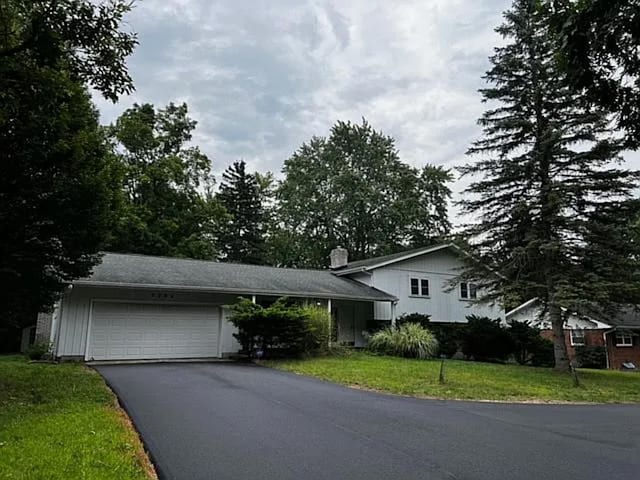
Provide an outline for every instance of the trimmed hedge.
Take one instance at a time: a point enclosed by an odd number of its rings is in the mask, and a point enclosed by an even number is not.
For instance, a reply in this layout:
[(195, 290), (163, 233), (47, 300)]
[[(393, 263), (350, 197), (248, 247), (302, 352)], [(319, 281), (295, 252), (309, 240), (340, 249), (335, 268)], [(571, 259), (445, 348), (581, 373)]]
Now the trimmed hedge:
[(268, 307), (263, 307), (253, 303), (249, 299), (242, 298), (235, 304), (228, 306), (231, 311), (230, 322), (239, 329), (234, 335), (242, 347), (243, 352), (253, 357), (259, 349), (264, 357), (275, 356), (295, 356), (317, 352), (328, 347), (330, 321), (328, 312), (315, 306), (302, 306), (291, 302), (286, 298), (281, 298)]

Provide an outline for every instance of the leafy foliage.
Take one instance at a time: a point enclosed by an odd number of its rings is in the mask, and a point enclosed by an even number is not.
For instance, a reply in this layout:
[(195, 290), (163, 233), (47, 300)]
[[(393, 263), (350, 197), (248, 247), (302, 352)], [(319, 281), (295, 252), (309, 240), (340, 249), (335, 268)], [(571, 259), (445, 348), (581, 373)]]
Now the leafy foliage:
[(435, 355), (438, 347), (438, 343), (434, 335), (417, 323), (406, 323), (397, 327), (389, 327), (375, 333), (368, 338), (367, 348), (372, 351), (380, 354), (411, 358), (425, 359)]
[(529, 321), (520, 322), (514, 321), (510, 323), (509, 332), (511, 335), (513, 342), (515, 360), (520, 364), (525, 364), (530, 363), (533, 356), (542, 348), (540, 344), (544, 343), (544, 339), (540, 335), (540, 329), (531, 326)]
[[(223, 178), (217, 198), (228, 214), (227, 220), (221, 228), (220, 244), (222, 257), (225, 261), (255, 264), (264, 263), (264, 240), (265, 214), (262, 204), (262, 197), (268, 195), (269, 183), (268, 177), (258, 176), (246, 172), (246, 165), (244, 161), (237, 161), (223, 173)], [(262, 181), (259, 185), (258, 178)]]
[(88, 83), (107, 98), (115, 102), (120, 95), (133, 92), (133, 83), (126, 66), (126, 59), (133, 51), (137, 43), (136, 34), (120, 31), (124, 16), (131, 10), (132, 2), (128, 0), (113, 0), (97, 4), (89, 0), (3, 0), (0, 10), (0, 31), (4, 32), (0, 49), (0, 59), (29, 59), (40, 66), (57, 70), (61, 67), (75, 79)]
[(451, 179), (450, 173), (440, 167), (428, 166), (419, 171), (401, 162), (393, 139), (375, 130), (364, 119), (361, 124), (338, 122), (334, 125), (328, 138), (315, 137), (300, 147), (284, 164), (285, 178), (277, 190), (279, 226), (280, 231), (274, 236), (275, 240), (290, 245), (291, 250), (276, 249), (285, 254), (284, 258), (276, 260), (277, 264), (292, 266), (324, 267), (330, 250), (338, 244), (348, 249), (353, 260), (398, 251), (409, 246), (423, 245), (450, 231), (450, 225), (446, 215), (446, 203), (450, 195), (447, 184)]
[(460, 350), (462, 334), (467, 324), (456, 323), (430, 322), (430, 315), (417, 313), (401, 315), (396, 321), (396, 325), (402, 325), (406, 323), (416, 323), (429, 330), (436, 338), (438, 342), (438, 355), (444, 355), (447, 357), (452, 357)]
[(428, 329), (430, 325), (430, 320), (431, 316), (427, 314), (423, 314), (415, 312), (414, 313), (404, 314), (396, 319), (396, 325), (399, 326), (410, 323), (422, 325), (421, 326)]
[(67, 73), (12, 59), (5, 59), (0, 65), (0, 152), (3, 170), (0, 180), (0, 276), (3, 287), (0, 296), (4, 313), (0, 321), (26, 325), (33, 323), (36, 313), (50, 308), (63, 288), (74, 279), (86, 275), (99, 259), (97, 254), (108, 231), (112, 217), (110, 210), (113, 198), (113, 172), (105, 142), (98, 125), (98, 116), (83, 86), (72, 80)]
[(98, 126), (98, 116), (82, 81), (88, 81), (105, 95), (113, 99), (132, 86), (123, 61), (135, 46), (135, 37), (119, 32), (122, 16), (128, 9), (124, 2), (116, 1), (97, 6), (88, 1), (74, 0), (43, 1), (5, 0), (0, 7), (0, 157), (3, 169), (0, 179), (0, 280), (3, 286), (0, 296), (3, 312), (0, 323), (17, 326), (32, 324), (36, 313), (50, 308), (64, 287), (73, 280), (86, 275), (99, 259), (97, 254), (110, 228), (117, 175), (109, 158), (104, 138)]
[(50, 345), (46, 343), (35, 343), (30, 346), (26, 353), (27, 357), (31, 360), (41, 360), (45, 358), (49, 353), (50, 349)]
[[(303, 347), (303, 351), (308, 354), (328, 351), (329, 343), (331, 335), (331, 320), (330, 315), (326, 308), (313, 305), (306, 305), (301, 308), (305, 317), (306, 333)], [(335, 346), (332, 346), (332, 354), (335, 348)]]
[(507, 328), (501, 325), (500, 319), (493, 319), (471, 315), (466, 318), (468, 322), (462, 336), (462, 351), (464, 355), (477, 361), (498, 361), (503, 362), (507, 360), (514, 350), (513, 340)]
[(576, 346), (576, 359), (579, 367), (601, 369), (606, 368), (606, 349), (604, 346), (592, 345)]
[(579, 95), (569, 84), (555, 62), (556, 46), (548, 25), (548, 4), (516, 0), (498, 31), (509, 43), (496, 49), (491, 59), (492, 66), (485, 77), (490, 86), (482, 91), (483, 99), (493, 105), (479, 120), (484, 135), (470, 147), (469, 153), (480, 156), (480, 160), (462, 167), (461, 173), (474, 178), (459, 206), (478, 220), (466, 226), (464, 234), (471, 239), (474, 255), (463, 278), (487, 278), (483, 263), (502, 274), (484, 282), (485, 291), (495, 298), (504, 297), (506, 304), (536, 295), (546, 304), (553, 327), (557, 369), (568, 369), (561, 314), (561, 307), (573, 308), (584, 302), (607, 303), (615, 295), (637, 295), (639, 285), (635, 263), (637, 243), (632, 242), (628, 226), (638, 207), (630, 198), (639, 174), (618, 167), (622, 145), (613, 137), (606, 114), (581, 104)]
[(618, 127), (626, 132), (626, 147), (636, 149), (640, 146), (640, 57), (637, 52), (640, 47), (639, 23), (640, 19), (640, 4), (635, 0), (585, 0), (578, 2), (567, 0), (554, 0), (555, 14), (550, 18), (554, 31), (558, 34), (562, 64), (567, 73), (572, 86), (578, 92), (586, 92), (584, 98), (590, 102), (615, 114)]
[(256, 349), (261, 349), (266, 356), (293, 356), (305, 353), (314, 353), (324, 349), (328, 346), (329, 325), (330, 319), (327, 310), (321, 310), (316, 307), (303, 306), (292, 303), (286, 298), (281, 298), (268, 307), (263, 307), (243, 298), (229, 307), (231, 314), (229, 321), (238, 328), (238, 332), (234, 335), (241, 345), (244, 352), (252, 356)]
[(209, 259), (214, 258), (217, 253), (218, 224), (224, 217), (224, 211), (212, 196), (213, 179), (210, 172), (211, 162), (197, 147), (187, 146), (197, 123), (188, 116), (187, 104), (175, 105), (171, 102), (165, 109), (156, 109), (151, 104), (135, 105), (126, 111), (107, 130), (113, 145), (114, 154), (123, 172), (122, 190), (124, 194), (120, 205), (119, 220), (113, 229), (108, 248), (115, 251)]

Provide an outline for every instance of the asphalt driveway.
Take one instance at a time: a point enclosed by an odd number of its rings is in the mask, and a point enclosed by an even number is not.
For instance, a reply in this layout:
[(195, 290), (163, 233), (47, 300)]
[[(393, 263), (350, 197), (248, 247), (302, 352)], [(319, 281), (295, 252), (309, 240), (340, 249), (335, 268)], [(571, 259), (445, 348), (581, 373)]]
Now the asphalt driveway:
[(350, 479), (582, 479), (640, 479), (640, 407), (616, 405), (519, 405), (421, 400), (354, 390), (313, 379), (251, 365), (212, 363), (176, 363), (102, 366), (97, 368), (117, 394), (139, 430), (162, 479), (206, 480), (237, 479), (283, 480)]

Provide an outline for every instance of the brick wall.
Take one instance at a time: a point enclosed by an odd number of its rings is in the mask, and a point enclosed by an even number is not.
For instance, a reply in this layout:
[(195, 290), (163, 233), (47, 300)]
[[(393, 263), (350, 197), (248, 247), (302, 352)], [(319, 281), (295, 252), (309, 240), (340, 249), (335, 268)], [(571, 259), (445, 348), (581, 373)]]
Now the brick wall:
[[(585, 338), (585, 345), (594, 346), (604, 346), (603, 333), (606, 330), (596, 329), (584, 330)], [(575, 347), (571, 345), (570, 334), (570, 329), (564, 329), (565, 337), (565, 343), (570, 361), (575, 360), (576, 353), (575, 351)], [(553, 340), (553, 333), (551, 329), (541, 330), (541, 336), (550, 340)]]
[[(607, 352), (609, 359), (609, 364), (611, 369), (620, 369), (625, 362), (631, 362), (635, 364), (637, 368), (640, 368), (640, 337), (636, 336), (633, 337), (633, 346), (619, 347), (615, 346), (615, 332), (607, 334)], [(584, 330), (585, 334), (585, 345), (601, 346), (604, 345), (603, 333), (607, 330), (597, 329), (592, 330)], [(570, 343), (570, 331), (565, 328), (565, 343), (567, 347), (568, 355), (571, 361), (575, 360), (575, 348)], [(551, 329), (541, 330), (541, 336), (550, 340), (553, 340), (553, 334)]]
[(615, 369), (620, 369), (623, 363), (628, 362), (634, 363), (637, 368), (640, 368), (640, 337), (636, 336), (633, 337), (633, 346), (623, 346), (617, 347), (615, 344), (615, 332), (607, 335), (607, 346), (609, 357), (610, 368)]

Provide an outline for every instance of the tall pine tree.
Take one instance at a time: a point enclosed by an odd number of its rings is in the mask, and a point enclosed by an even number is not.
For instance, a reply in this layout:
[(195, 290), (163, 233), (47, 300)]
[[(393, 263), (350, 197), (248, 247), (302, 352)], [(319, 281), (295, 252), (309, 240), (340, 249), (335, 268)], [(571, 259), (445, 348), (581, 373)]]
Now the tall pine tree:
[[(510, 43), (496, 49), (490, 60), (493, 66), (484, 77), (490, 86), (481, 91), (484, 100), (492, 105), (479, 120), (484, 136), (470, 147), (469, 153), (480, 156), (480, 160), (461, 168), (462, 174), (472, 177), (473, 182), (466, 190), (460, 207), (479, 220), (467, 226), (465, 233), (476, 250), (476, 257), (499, 272), (502, 276), (486, 281), (488, 297), (499, 296), (512, 303), (536, 297), (543, 301), (552, 323), (556, 369), (565, 370), (569, 367), (563, 329), (563, 308), (574, 309), (589, 303), (605, 304), (636, 292), (638, 284), (633, 263), (633, 243), (626, 238), (627, 227), (634, 204), (628, 200), (638, 174), (620, 168), (620, 147), (608, 129), (608, 119), (604, 114), (583, 107), (555, 63), (554, 42), (546, 23), (547, 7), (531, 0), (516, 0), (497, 31)], [(486, 276), (477, 263), (470, 263), (463, 277), (480, 278)]]
[(246, 165), (244, 161), (236, 161), (223, 174), (223, 178), (217, 198), (230, 216), (222, 229), (220, 239), (222, 257), (223, 261), (256, 264), (264, 263), (264, 240), (263, 236), (264, 212), (261, 199), (262, 193), (255, 174), (246, 173)]

